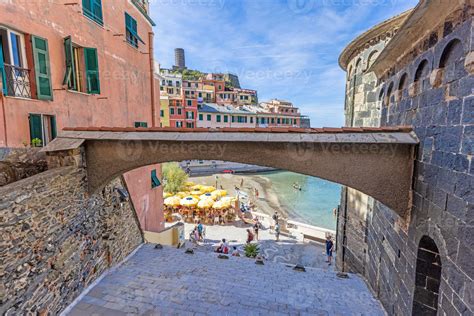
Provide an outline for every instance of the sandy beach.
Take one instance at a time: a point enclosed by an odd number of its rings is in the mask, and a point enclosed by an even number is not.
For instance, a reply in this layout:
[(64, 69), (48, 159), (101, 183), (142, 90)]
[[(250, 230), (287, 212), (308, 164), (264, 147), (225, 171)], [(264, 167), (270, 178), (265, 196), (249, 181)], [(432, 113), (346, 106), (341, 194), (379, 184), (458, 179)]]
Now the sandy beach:
[[(217, 177), (217, 187), (228, 191), (228, 195), (237, 196), (236, 186), (240, 188), (242, 198), (241, 198), (244, 203), (252, 202), (255, 206), (254, 211), (260, 212), (265, 214), (272, 215), (276, 210), (284, 218), (291, 218), (292, 216), (291, 212), (282, 205), (278, 198), (278, 196), (271, 186), (271, 182), (263, 176), (252, 174), (233, 175), (229, 174), (219, 174), (207, 176), (191, 177), (188, 179), (198, 184), (202, 184), (216, 186), (216, 175)], [(259, 193), (259, 198), (257, 199), (255, 195), (255, 189), (257, 189)], [(243, 181), (243, 186), (241, 187), (242, 179)]]

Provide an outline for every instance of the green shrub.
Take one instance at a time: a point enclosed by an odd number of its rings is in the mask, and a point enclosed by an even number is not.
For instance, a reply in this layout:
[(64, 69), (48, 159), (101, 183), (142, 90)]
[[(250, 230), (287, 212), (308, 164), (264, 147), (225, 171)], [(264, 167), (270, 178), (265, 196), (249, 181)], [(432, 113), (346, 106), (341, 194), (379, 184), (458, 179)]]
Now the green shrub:
[(42, 140), (38, 138), (35, 138), (31, 140), (31, 143), (32, 147), (41, 147), (42, 145)]
[(164, 188), (165, 192), (176, 193), (184, 189), (184, 185), (188, 178), (188, 176), (181, 168), (178, 163), (163, 163), (163, 168)]
[(251, 258), (255, 258), (259, 253), (259, 248), (258, 244), (246, 244), (244, 247), (245, 256)]

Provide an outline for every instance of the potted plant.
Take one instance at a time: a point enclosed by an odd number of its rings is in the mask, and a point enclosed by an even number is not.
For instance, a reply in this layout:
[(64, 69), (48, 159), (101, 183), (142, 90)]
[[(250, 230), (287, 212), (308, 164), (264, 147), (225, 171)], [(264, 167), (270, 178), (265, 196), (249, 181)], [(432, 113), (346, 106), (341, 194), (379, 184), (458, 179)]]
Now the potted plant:
[(249, 243), (251, 244), (246, 244), (244, 247), (245, 256), (249, 258), (256, 258), (259, 253), (259, 248), (258, 244), (253, 243), (255, 244)]

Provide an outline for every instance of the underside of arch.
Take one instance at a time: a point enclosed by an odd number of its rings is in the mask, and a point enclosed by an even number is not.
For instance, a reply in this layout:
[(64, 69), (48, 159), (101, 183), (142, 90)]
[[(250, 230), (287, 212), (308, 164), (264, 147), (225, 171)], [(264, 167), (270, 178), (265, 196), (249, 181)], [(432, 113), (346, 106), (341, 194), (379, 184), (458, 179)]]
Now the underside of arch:
[(173, 161), (194, 160), (220, 160), (272, 167), (317, 177), (351, 187), (372, 197), (396, 211), (399, 215), (404, 216), (411, 206), (411, 188), (414, 158), (414, 149), (418, 141), (413, 133), (390, 128), (390, 132), (377, 129), (363, 132), (361, 128), (346, 132), (339, 129), (314, 132), (197, 132), (193, 133), (151, 132), (71, 131), (65, 132), (45, 149), (50, 153), (58, 152), (75, 147), (84, 147), (89, 186), (91, 193), (98, 191), (113, 178), (126, 172), (143, 166)]

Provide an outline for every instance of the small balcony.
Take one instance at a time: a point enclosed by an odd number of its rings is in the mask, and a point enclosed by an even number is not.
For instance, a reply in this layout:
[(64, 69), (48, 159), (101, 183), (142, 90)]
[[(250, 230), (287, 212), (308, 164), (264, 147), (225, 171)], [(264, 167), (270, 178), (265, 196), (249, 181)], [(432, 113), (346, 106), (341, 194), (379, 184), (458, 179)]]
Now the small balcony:
[(10, 96), (26, 98), (31, 98), (30, 70), (25, 68), (21, 68), (13, 65), (4, 64), (6, 80), (7, 90), (7, 95)]

